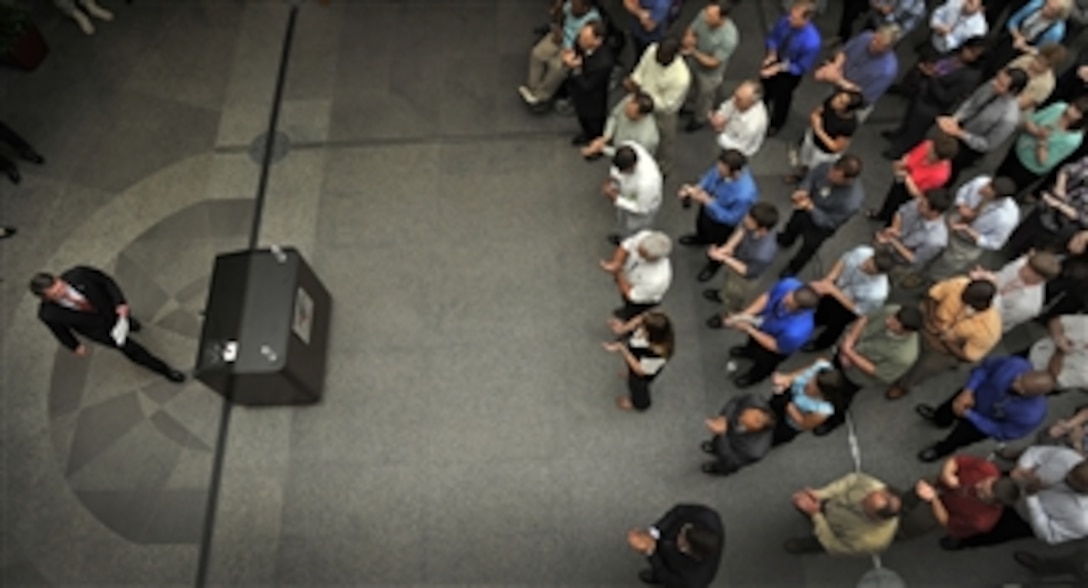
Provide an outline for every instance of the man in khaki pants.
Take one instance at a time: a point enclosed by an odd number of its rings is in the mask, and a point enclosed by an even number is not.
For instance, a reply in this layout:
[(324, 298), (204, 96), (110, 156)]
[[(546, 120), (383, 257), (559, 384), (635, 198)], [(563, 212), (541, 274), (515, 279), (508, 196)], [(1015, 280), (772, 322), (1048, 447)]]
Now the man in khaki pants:
[(704, 298), (722, 304), (722, 312), (711, 317), (707, 322), (721, 325), (726, 317), (742, 311), (748, 303), (755, 286), (762, 274), (773, 262), (778, 250), (774, 231), (779, 219), (779, 213), (775, 205), (765, 202), (758, 202), (753, 205), (727, 242), (720, 246), (713, 246), (708, 249), (708, 257), (723, 264), (727, 268), (721, 289), (708, 289), (703, 292)]

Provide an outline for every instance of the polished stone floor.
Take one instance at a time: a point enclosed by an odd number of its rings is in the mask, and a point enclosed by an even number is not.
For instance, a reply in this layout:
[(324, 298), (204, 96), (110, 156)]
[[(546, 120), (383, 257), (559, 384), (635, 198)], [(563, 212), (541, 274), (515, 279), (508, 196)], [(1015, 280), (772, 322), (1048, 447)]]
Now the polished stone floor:
[[(718, 587), (852, 587), (873, 561), (786, 556), (781, 540), (807, 530), (787, 502), (794, 488), (827, 482), (854, 467), (844, 429), (824, 438), (801, 438), (736, 477), (714, 480), (699, 473), (702, 420), (734, 393), (725, 373), (725, 350), (740, 338), (701, 326), (714, 309), (700, 297), (698, 252), (674, 253), (675, 281), (664, 307), (678, 325), (678, 355), (655, 386), (655, 407), (641, 416), (616, 411), (618, 362), (599, 348), (616, 292), (595, 263), (609, 252), (610, 206), (596, 192), (608, 166), (585, 163), (568, 144), (575, 120), (527, 113), (516, 94), (544, 0), (362, 0), (301, 3), (288, 67), (280, 125), (290, 147), (271, 170), (259, 242), (297, 246), (335, 297), (334, 322), (324, 401), (311, 407), (232, 410), (227, 438), (220, 438), (221, 398), (197, 382), (171, 385), (99, 347), (83, 360), (60, 349), (35, 317), (36, 303), (24, 286), (32, 273), (90, 263), (113, 272), (146, 326), (139, 339), (179, 367), (193, 366), (208, 280), (215, 254), (246, 246), (259, 174), (252, 144), (266, 130), (290, 3), (278, 0), (102, 0), (118, 17), (87, 38), (43, 1), (34, 11), (52, 52), (37, 72), (0, 72), (0, 119), (21, 131), (49, 161), (42, 167), (25, 165), (21, 185), (0, 184), (0, 224), (18, 226), (20, 234), (0, 244), (3, 501), (0, 510), (0, 584), (7, 586), (186, 586), (196, 579), (201, 546), (210, 535), (208, 582), (221, 586), (448, 585), (632, 586), (641, 563), (623, 542), (627, 528), (649, 523), (676, 502), (701, 501), (722, 511), (728, 545)], [(855, 416), (863, 469), (905, 489), (931, 470), (913, 456), (938, 435), (913, 415), (911, 399), (890, 404), (874, 393), (858, 399)], [(1014, 547), (1044, 548), (1034, 540), (975, 552), (944, 553), (933, 536), (894, 546), (879, 562), (914, 586), (981, 588), (1027, 579), (1009, 556)], [(789, 126), (752, 162), (764, 199), (786, 206), (786, 145), (800, 134), (802, 116), (825, 95), (822, 88), (804, 83)], [(895, 121), (905, 101), (888, 97), (856, 139), (870, 205), (879, 203), (890, 179), (878, 132)], [(761, 37), (778, 3), (746, 1), (735, 10), (743, 42), (728, 71), (727, 88), (757, 71)], [(714, 161), (714, 139), (706, 132), (680, 136), (677, 169), (667, 189), (694, 178)], [(805, 273), (813, 276), (873, 228), (857, 218), (829, 243)], [(213, 457), (220, 442), (226, 454), (213, 528), (204, 528)], [(669, 198), (658, 218), (674, 237), (688, 231), (694, 216)], [(917, 392), (917, 400), (941, 400), (963, 380), (961, 373), (939, 379)], [(1063, 414), (1084, 399), (1071, 394), (1055, 400), (1051, 414)], [(1034, 333), (1020, 332), (1004, 348), (1015, 351)], [(820, 17), (826, 31), (837, 15)]]

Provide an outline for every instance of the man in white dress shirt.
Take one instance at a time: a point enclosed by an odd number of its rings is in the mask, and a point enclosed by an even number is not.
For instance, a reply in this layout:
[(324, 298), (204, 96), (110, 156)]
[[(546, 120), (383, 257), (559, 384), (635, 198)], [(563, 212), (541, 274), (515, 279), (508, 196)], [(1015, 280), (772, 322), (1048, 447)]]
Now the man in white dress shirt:
[(823, 331), (803, 347), (804, 351), (823, 351), (836, 343), (847, 326), (861, 316), (866, 315), (884, 305), (890, 291), (890, 285), (887, 274), (896, 264), (895, 256), (886, 249), (876, 250), (866, 244), (847, 251), (823, 278), (809, 285), (821, 296), (814, 317), (817, 328), (823, 327)]
[(931, 45), (934, 52), (933, 57), (946, 54), (957, 49), (963, 42), (972, 37), (985, 37), (988, 31), (988, 27), (982, 5), (982, 0), (948, 0), (940, 6), (934, 9), (929, 22), (932, 33), (931, 40)]
[(995, 273), (979, 269), (971, 272), (972, 279), (987, 279), (993, 281), (997, 288), (997, 296), (994, 303), (1001, 316), (1003, 332), (1007, 333), (1017, 326), (1039, 315), (1044, 306), (1046, 281), (1056, 277), (1061, 271), (1061, 261), (1055, 254), (1048, 252), (1040, 252), (1022, 257), (1007, 264), (999, 271)]
[(1026, 450), (1018, 459), (1017, 466), (1009, 475), (1021, 484), (1024, 493), (1015, 508), (1007, 508), (992, 531), (964, 539), (960, 544), (964, 547), (975, 547), (995, 544), (1026, 537), (1034, 536), (1051, 545), (1063, 543), (1088, 537), (1088, 463), (1082, 455), (1069, 447), (1035, 446)]
[(616, 309), (612, 314), (618, 319), (626, 321), (658, 305), (663, 298), (671, 284), (672, 274), (669, 257), (672, 247), (672, 243), (668, 236), (658, 231), (642, 231), (621, 242), (614, 252), (610, 260), (601, 260), (600, 265), (603, 270), (613, 276), (618, 290), (624, 302), (624, 306)]
[(751, 159), (762, 145), (768, 126), (768, 112), (762, 100), (762, 86), (758, 81), (746, 80), (739, 85), (730, 98), (722, 103), (718, 110), (710, 115), (709, 119), (713, 128), (717, 133), (717, 144), (722, 149), (736, 149)]
[(617, 232), (608, 236), (610, 242), (618, 245), (621, 240), (643, 230), (651, 228), (661, 203), (663, 180), (662, 175), (655, 160), (644, 147), (633, 141), (629, 141), (618, 146), (612, 160), (609, 179), (602, 186), (602, 194), (611, 200), (617, 211)]
[(976, 262), (984, 251), (1000, 251), (1020, 222), (1020, 208), (1012, 197), (1016, 191), (1016, 186), (1010, 179), (1002, 177), (992, 178), (988, 175), (980, 175), (959, 188), (955, 198), (955, 207), (948, 214), (949, 243), (944, 251), (928, 268), (929, 279), (940, 281), (964, 272)]

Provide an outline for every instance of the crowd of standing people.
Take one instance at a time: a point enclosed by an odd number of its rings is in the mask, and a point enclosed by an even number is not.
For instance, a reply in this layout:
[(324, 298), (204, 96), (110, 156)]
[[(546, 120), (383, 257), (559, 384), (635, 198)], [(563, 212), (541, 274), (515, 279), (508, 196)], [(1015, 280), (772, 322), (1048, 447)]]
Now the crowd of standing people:
[[(697, 281), (721, 280), (702, 295), (717, 306), (705, 328), (739, 330), (746, 338), (724, 358), (735, 390), (720, 413), (706, 420), (706, 475), (730, 476), (807, 432), (824, 436), (844, 422), (856, 394), (876, 389), (893, 402), (935, 377), (958, 371), (960, 384), (941, 405), (916, 404), (913, 411), (944, 435), (917, 451), (918, 460), (941, 464), (938, 472), (904, 492), (861, 471), (794, 494), (793, 505), (812, 521), (812, 534), (784, 541), (790, 554), (877, 555), (893, 543), (942, 529), (941, 548), (958, 551), (1033, 536), (1051, 545), (1088, 537), (1087, 408), (1047, 424), (1049, 398), (1088, 383), (1088, 143), (1084, 139), (1088, 100), (1088, 54), (1067, 55), (1086, 21), (1085, 6), (1072, 0), (946, 0), (929, 9), (923, 0), (845, 0), (834, 38), (813, 23), (821, 6), (811, 0), (789, 2), (763, 37), (764, 53), (753, 76), (727, 89), (723, 81), (742, 34), (728, 0), (704, 1), (694, 20), (677, 22), (679, 1), (622, 0), (623, 14), (612, 14), (592, 0), (555, 0), (553, 24), (530, 52), (528, 82), (517, 91), (533, 112), (572, 111), (580, 128), (572, 142), (586, 159), (612, 158), (601, 193), (615, 207), (614, 254), (599, 264), (613, 279), (622, 305), (614, 311), (606, 350), (621, 355), (628, 374), (620, 409), (650, 410), (652, 382), (664, 372), (675, 349), (673, 324), (659, 308), (673, 280), (674, 243), (706, 257)], [(653, 526), (629, 532), (629, 545), (650, 560), (641, 580), (673, 586), (707, 586), (716, 574), (725, 540), (719, 515), (704, 505), (678, 505)], [(657, 224), (681, 129), (698, 141), (708, 129), (720, 154), (701, 177), (676, 189), (679, 206), (696, 207), (693, 232), (672, 239)], [(750, 165), (770, 136), (792, 143), (783, 182), (793, 187), (788, 211), (763, 199)], [(891, 144), (878, 158), (852, 149), (851, 142), (876, 107), (894, 93), (911, 97), (899, 123), (880, 134)], [(828, 240), (857, 216), (872, 224), (871, 237), (855, 243), (819, 277), (799, 277)], [(786, 138), (795, 91), (808, 78), (826, 97), (803, 121), (803, 133)], [(1035, 572), (1088, 576), (1084, 556), (1057, 560), (1023, 551), (1015, 559)], [(862, 169), (884, 166), (891, 180), (881, 206), (866, 210)], [(1048, 335), (1011, 356), (993, 352), (1009, 332), (1045, 328)], [(987, 439), (1001, 446), (988, 460), (960, 452)], [(759, 283), (778, 257), (789, 259), (772, 285), (761, 293)], [(789, 374), (780, 365), (798, 353), (816, 354), (812, 361)], [(619, 62), (625, 43), (634, 50), (629, 68)], [(921, 37), (913, 49), (898, 47), (914, 32)], [(769, 395), (746, 390), (769, 381)]]

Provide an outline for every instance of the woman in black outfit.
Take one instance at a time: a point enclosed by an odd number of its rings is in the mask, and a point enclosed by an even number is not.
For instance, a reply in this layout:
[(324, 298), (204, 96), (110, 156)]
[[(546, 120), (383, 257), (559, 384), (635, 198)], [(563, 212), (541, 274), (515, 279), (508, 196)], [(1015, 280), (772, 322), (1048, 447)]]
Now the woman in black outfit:
[(811, 113), (809, 119), (810, 125), (802, 137), (797, 152), (797, 171), (786, 176), (783, 180), (788, 184), (797, 184), (802, 180), (809, 170), (823, 163), (834, 163), (845, 152), (859, 125), (856, 112), (864, 106), (864, 100), (861, 94), (855, 91), (839, 90), (834, 93)]
[(616, 341), (604, 343), (603, 347), (608, 351), (621, 354), (625, 362), (625, 376), (628, 386), (628, 395), (617, 397), (617, 404), (621, 409), (643, 411), (651, 406), (650, 384), (662, 370), (674, 351), (674, 336), (671, 322), (665, 314), (657, 311), (650, 311), (637, 316), (626, 323), (614, 318), (609, 321), (611, 329), (619, 337)]

